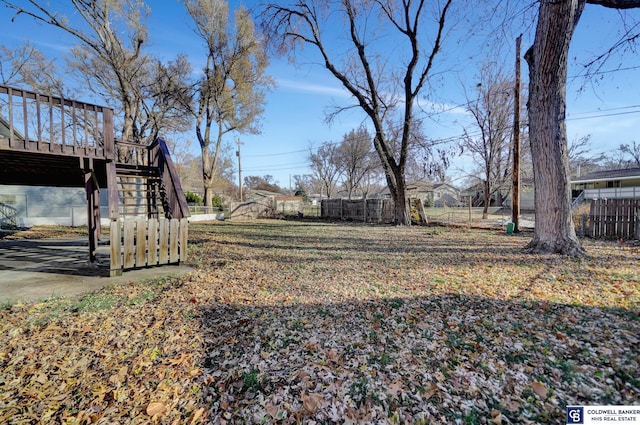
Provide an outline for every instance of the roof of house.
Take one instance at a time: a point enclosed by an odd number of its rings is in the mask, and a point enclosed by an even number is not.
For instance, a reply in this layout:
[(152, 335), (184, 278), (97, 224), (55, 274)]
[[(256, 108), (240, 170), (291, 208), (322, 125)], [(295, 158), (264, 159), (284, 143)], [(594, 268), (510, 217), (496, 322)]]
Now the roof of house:
[(251, 196), (268, 197), (273, 197), (282, 196), (282, 194), (280, 193), (264, 190), (260, 190), (250, 189), (248, 190), (247, 191), (247, 195)]
[[(406, 188), (409, 192), (413, 191), (422, 192), (432, 192), (437, 189), (444, 187), (448, 187), (458, 191), (460, 190), (448, 183), (444, 182), (435, 183), (422, 181), (416, 182), (410, 182), (406, 184)], [(389, 194), (390, 192), (388, 186), (378, 193), (380, 194)]]
[(606, 170), (589, 173), (589, 174), (572, 179), (572, 183), (581, 183), (601, 181), (614, 180), (618, 180), (633, 179), (640, 178), (640, 167), (635, 167), (637, 168), (633, 168), (610, 170)]

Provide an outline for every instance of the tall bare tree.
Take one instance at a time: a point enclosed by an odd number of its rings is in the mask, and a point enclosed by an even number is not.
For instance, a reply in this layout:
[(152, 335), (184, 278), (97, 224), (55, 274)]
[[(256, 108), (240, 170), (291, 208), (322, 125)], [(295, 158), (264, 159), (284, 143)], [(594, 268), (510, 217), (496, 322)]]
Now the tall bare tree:
[(58, 28), (75, 37), (80, 43), (72, 49), (67, 61), (69, 68), (95, 94), (116, 110), (116, 118), (121, 117), (121, 140), (148, 145), (162, 131), (182, 130), (185, 124), (183, 96), (187, 95), (186, 77), (191, 69), (183, 56), (165, 65), (152, 58), (142, 50), (148, 36), (144, 22), (150, 10), (143, 0), (71, 0), (73, 14), (67, 17), (47, 4), (34, 0), (20, 2), (0, 0), (8, 7), (16, 11), (14, 18), (22, 14)]
[(310, 150), (309, 157), (310, 167), (313, 173), (314, 178), (321, 182), (321, 188), (325, 190), (320, 193), (330, 198), (341, 173), (341, 166), (340, 155), (337, 145), (331, 142), (325, 142), (314, 152)]
[[(74, 36), (80, 43), (73, 51), (74, 61), (76, 68), (82, 70), (94, 91), (123, 113), (121, 139), (128, 141), (139, 142), (142, 135), (137, 124), (140, 120), (142, 97), (140, 81), (145, 70), (145, 66), (149, 58), (143, 54), (142, 48), (147, 38), (146, 28), (143, 22), (148, 13), (148, 8), (143, 0), (70, 0), (73, 10), (73, 16), (67, 17), (47, 3), (31, 0), (24, 2), (1, 0), (6, 6), (16, 11), (16, 17), (22, 14), (58, 28)], [(117, 106), (111, 103), (111, 99), (117, 99)]]
[(513, 81), (506, 77), (495, 64), (487, 63), (481, 67), (481, 81), (477, 86), (477, 94), (475, 98), (467, 99), (467, 111), (472, 115), (474, 122), (474, 131), (470, 133), (465, 130), (461, 148), (469, 153), (480, 168), (480, 174), (479, 178), (482, 182), (484, 199), (483, 218), (487, 218), (489, 205), (494, 195), (500, 194), (500, 190), (508, 189), (511, 181), (512, 164), (511, 150), (513, 101)]
[(273, 83), (266, 73), (268, 58), (263, 44), (255, 28), (247, 8), (240, 7), (235, 11), (233, 27), (229, 21), (229, 4), (223, 0), (186, 0), (184, 4), (193, 21), (195, 33), (203, 40), (206, 51), (206, 63), (201, 80), (197, 84), (196, 104), (192, 111), (196, 124), (196, 135), (201, 148), (205, 206), (210, 206), (223, 137), (231, 132), (255, 134), (259, 132), (259, 116), (263, 112), (265, 100), (265, 91), (270, 89)]
[(565, 116), (566, 108), (566, 89), (568, 52), (574, 30), (587, 3), (620, 9), (640, 7), (640, 0), (541, 0), (533, 46), (525, 53), (525, 58), (529, 65), (529, 100), (528, 107), (531, 151), (534, 170), (536, 224), (533, 238), (528, 247), (528, 251), (536, 253), (559, 253), (569, 255), (581, 255), (585, 252), (576, 236), (572, 220), (571, 205), (570, 174)]
[[(261, 20), (267, 33), (271, 34), (281, 52), (294, 53), (296, 46), (310, 46), (320, 55), (323, 66), (334, 76), (355, 99), (355, 105), (366, 114), (374, 130), (373, 143), (384, 169), (387, 183), (395, 203), (397, 224), (410, 225), (411, 221), (406, 202), (406, 189), (405, 172), (409, 151), (411, 127), (415, 116), (414, 106), (429, 82), (436, 58), (441, 50), (452, 1), (407, 0), (400, 2), (393, 0), (295, 0), (287, 4), (268, 4)], [(384, 127), (390, 122), (396, 122), (401, 129), (396, 150)], [(339, 49), (326, 36), (334, 30), (341, 31)]]
[(372, 139), (369, 133), (363, 125), (359, 128), (351, 131), (343, 136), (343, 140), (338, 147), (339, 160), (341, 164), (342, 173), (344, 178), (343, 183), (347, 191), (350, 200), (356, 190), (360, 190), (364, 196), (366, 188), (364, 184), (366, 176), (379, 164), (372, 156)]

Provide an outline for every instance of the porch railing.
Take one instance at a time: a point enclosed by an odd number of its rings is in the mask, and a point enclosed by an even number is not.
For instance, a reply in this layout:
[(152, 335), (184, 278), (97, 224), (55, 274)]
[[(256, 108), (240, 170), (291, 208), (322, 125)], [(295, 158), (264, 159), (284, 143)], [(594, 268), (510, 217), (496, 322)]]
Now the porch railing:
[(21, 89), (0, 85), (0, 149), (6, 149), (31, 151), (102, 158), (114, 158), (114, 149), (113, 112), (110, 108), (50, 95), (45, 95)]
[(634, 187), (609, 188), (595, 189), (585, 189), (583, 193), (584, 193), (584, 199), (590, 200), (599, 199), (640, 199), (640, 189), (639, 185)]

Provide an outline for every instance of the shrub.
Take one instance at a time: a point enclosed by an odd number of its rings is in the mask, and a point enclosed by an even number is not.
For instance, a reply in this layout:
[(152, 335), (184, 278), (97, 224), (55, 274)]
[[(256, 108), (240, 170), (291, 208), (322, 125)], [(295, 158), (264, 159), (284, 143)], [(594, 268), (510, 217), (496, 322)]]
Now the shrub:
[(198, 194), (188, 191), (185, 194), (185, 196), (187, 203), (191, 203), (199, 205), (202, 205), (203, 201), (203, 200)]

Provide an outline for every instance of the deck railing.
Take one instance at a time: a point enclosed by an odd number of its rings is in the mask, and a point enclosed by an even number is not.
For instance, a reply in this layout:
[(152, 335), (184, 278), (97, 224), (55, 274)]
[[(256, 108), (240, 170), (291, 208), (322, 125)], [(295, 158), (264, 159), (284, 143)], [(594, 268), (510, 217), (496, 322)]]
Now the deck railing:
[(584, 198), (588, 200), (601, 199), (640, 199), (640, 186), (634, 186), (630, 187), (613, 188), (591, 189), (584, 189)]
[(21, 89), (0, 85), (0, 149), (6, 149), (31, 151), (102, 158), (114, 158), (113, 113), (110, 108), (49, 95), (45, 95)]

